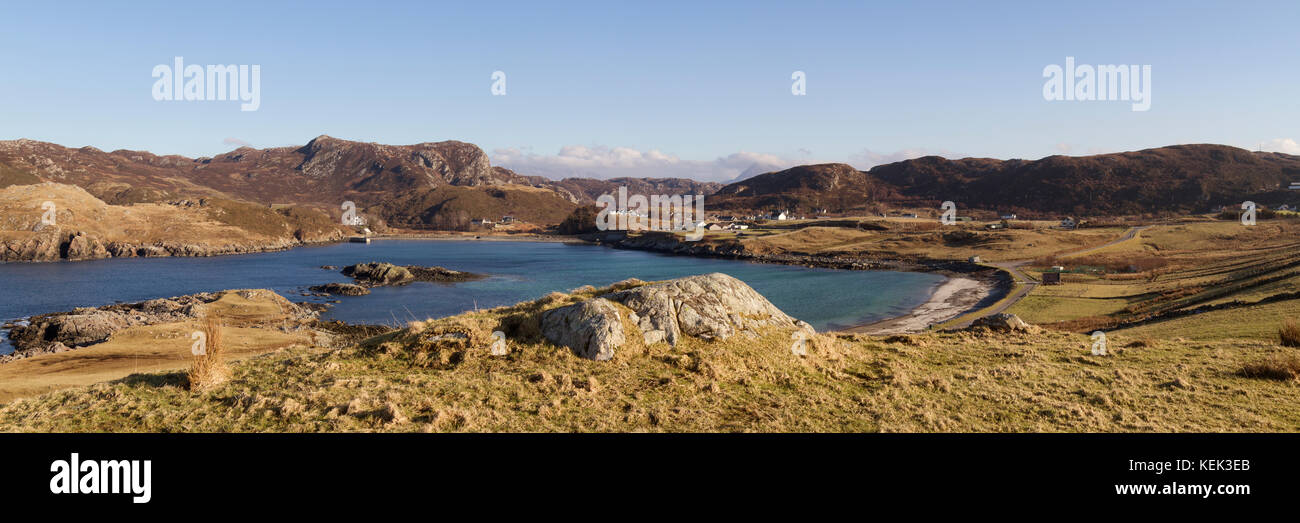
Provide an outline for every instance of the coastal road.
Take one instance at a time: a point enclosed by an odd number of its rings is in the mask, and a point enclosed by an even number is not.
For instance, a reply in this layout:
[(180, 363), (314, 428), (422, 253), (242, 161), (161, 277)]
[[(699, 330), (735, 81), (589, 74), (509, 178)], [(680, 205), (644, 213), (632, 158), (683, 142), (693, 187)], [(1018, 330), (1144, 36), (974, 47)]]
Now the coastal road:
[[(964, 328), (970, 326), (975, 319), (1004, 312), (1025, 297), (1038, 286), (1039, 282), (1031, 278), (1020, 269), (1033, 260), (1016, 260), (1003, 262), (993, 262), (988, 264), (1007, 271), (1019, 285), (1008, 298), (1001, 301), (995, 306), (968, 321), (955, 325), (955, 328)], [(1066, 257), (1088, 254), (1134, 239), (1140, 231), (1150, 226), (1138, 226), (1129, 228), (1122, 236), (1105, 244), (1059, 255), (1057, 256)]]

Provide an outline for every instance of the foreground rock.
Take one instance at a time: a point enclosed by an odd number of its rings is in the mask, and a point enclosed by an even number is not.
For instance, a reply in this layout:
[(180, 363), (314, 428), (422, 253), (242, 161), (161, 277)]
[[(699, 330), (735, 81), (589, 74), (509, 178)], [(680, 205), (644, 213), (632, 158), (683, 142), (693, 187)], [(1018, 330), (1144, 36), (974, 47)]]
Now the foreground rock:
[(42, 354), (59, 352), (104, 342), (116, 332), (132, 327), (192, 320), (203, 317), (213, 303), (232, 293), (245, 300), (274, 303), (279, 314), (290, 324), (315, 320), (317, 312), (295, 305), (272, 291), (253, 289), (204, 293), (168, 298), (155, 299), (137, 303), (111, 305), (95, 308), (77, 308), (72, 311), (32, 316), (27, 324), (12, 328), (9, 337), (15, 349), (14, 353), (0, 358), (1, 362)]
[[(617, 349), (625, 345), (630, 336), (639, 336), (646, 345), (662, 342), (675, 346), (686, 336), (709, 340), (725, 340), (737, 334), (757, 336), (757, 329), (770, 326), (797, 328), (812, 332), (811, 326), (784, 313), (760, 294), (738, 279), (721, 273), (714, 273), (666, 281), (613, 292), (575, 304), (546, 311), (541, 318), (541, 333), (552, 343), (569, 347), (584, 358), (607, 360), (613, 357)], [(629, 330), (624, 326), (623, 313), (616, 304), (626, 307)]]
[(363, 286), (355, 284), (343, 283), (331, 283), (323, 285), (318, 285), (309, 287), (310, 291), (327, 293), (333, 295), (359, 296), (369, 294), (370, 290)]
[(972, 322), (970, 328), (987, 328), (991, 330), (1003, 332), (1034, 332), (1037, 328), (1028, 324), (1015, 315), (1007, 313), (999, 313), (979, 318)]
[(371, 262), (347, 266), (341, 271), (345, 275), (351, 277), (359, 284), (367, 287), (390, 285), (401, 285), (417, 281), (430, 282), (457, 282), (481, 279), (483, 275), (453, 270), (440, 267), (400, 266), (389, 263)]

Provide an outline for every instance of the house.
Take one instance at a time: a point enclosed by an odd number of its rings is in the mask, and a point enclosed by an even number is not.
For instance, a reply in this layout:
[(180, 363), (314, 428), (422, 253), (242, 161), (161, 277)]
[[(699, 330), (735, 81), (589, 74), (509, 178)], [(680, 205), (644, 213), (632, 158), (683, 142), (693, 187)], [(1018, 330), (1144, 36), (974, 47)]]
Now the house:
[(772, 214), (770, 219), (779, 220), (777, 221), (782, 221), (790, 219), (790, 217), (786, 211), (780, 211), (780, 212)]
[(1045, 272), (1041, 274), (1042, 278), (1042, 285), (1061, 285), (1061, 272)]
[(1066, 218), (1061, 220), (1060, 227), (1064, 229), (1075, 229), (1078, 225), (1076, 221), (1072, 218)]
[(515, 220), (513, 216), (511, 215), (506, 215), (501, 218), (500, 222), (503, 224), (509, 224), (514, 222)]
[(971, 263), (979, 263), (983, 262), (980, 256), (976, 255), (977, 256), (972, 256), (967, 259)]
[(471, 220), (471, 224), (475, 226), (490, 226), (494, 223), (490, 220), (485, 218), (479, 218)]
[(1285, 204), (1283, 204), (1278, 206), (1275, 210), (1280, 211), (1284, 211), (1295, 212), (1298, 208)]
[(1014, 220), (1018, 219), (1016, 214), (1012, 213), (1010, 214), (1004, 214), (1000, 216), (1000, 219), (1005, 220)]
[(724, 230), (723, 229), (723, 228), (720, 224), (716, 223), (711, 223), (707, 225), (707, 230), (714, 231)]

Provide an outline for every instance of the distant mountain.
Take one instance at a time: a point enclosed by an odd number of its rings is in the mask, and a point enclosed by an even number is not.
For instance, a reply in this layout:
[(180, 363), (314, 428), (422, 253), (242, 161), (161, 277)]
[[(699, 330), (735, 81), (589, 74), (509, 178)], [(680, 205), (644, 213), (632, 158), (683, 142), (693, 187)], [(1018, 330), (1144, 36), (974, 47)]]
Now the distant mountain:
[(720, 188), (707, 202), (712, 208), (801, 210), (803, 211), (857, 209), (874, 202), (899, 200), (899, 195), (894, 188), (847, 164), (831, 163), (825, 164), (797, 166), (789, 169), (759, 175)]
[(243, 147), (215, 157), (191, 158), (176, 155), (160, 156), (144, 151), (117, 150), (108, 153), (92, 147), (75, 149), (33, 140), (0, 141), (0, 188), (48, 181), (79, 186), (109, 204), (159, 202), (198, 197), (228, 198), (266, 204), (306, 204), (339, 215), (342, 202), (351, 201), (379, 218), (412, 227), (436, 227), (475, 218), (499, 219), (503, 214), (538, 223), (559, 223), (577, 204), (592, 201), (602, 192), (614, 192), (621, 183), (648, 194), (710, 193), (721, 185), (682, 179), (640, 179), (592, 180), (571, 178), (558, 182), (535, 176), (524, 176), (504, 168), (491, 166), (487, 155), (477, 145), (456, 141), (430, 142), (411, 145), (390, 145), (350, 141), (321, 135), (303, 146), (260, 149)]
[(626, 186), (629, 194), (658, 195), (710, 195), (723, 186), (719, 182), (703, 182), (682, 178), (631, 178), (623, 177), (603, 180), (584, 178), (566, 178), (552, 184), (574, 193), (583, 203), (594, 202), (601, 194), (615, 194), (620, 186)]
[(1261, 204), (1296, 203), (1300, 196), (1285, 189), (1291, 181), (1300, 181), (1300, 156), (1248, 151), (1228, 146), (1203, 144), (1172, 146), (1129, 152), (1079, 157), (1053, 156), (1034, 161), (973, 158), (954, 160), (931, 156), (877, 166), (864, 173), (844, 164), (801, 166), (726, 185), (709, 201), (712, 207), (722, 209), (789, 209), (807, 212), (824, 207), (833, 212), (860, 210), (879, 204), (936, 204), (949, 199), (965, 207), (1014, 212), (1028, 211), (1044, 214), (1111, 215), (1156, 212), (1203, 211), (1213, 205), (1229, 205), (1249, 199)]

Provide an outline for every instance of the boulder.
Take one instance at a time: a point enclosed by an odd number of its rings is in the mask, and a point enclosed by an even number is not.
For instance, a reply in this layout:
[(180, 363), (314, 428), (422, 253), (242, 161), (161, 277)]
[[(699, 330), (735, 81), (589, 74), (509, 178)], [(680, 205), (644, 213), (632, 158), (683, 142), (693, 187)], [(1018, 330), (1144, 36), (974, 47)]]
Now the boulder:
[(621, 303), (634, 311), (637, 316), (637, 325), (643, 333), (647, 344), (663, 340), (674, 346), (682, 335), (708, 339), (724, 340), (740, 332), (766, 326), (793, 327), (807, 325), (787, 315), (760, 294), (738, 279), (722, 273), (686, 277), (638, 287), (609, 294), (608, 299)]
[(975, 319), (971, 324), (971, 328), (984, 327), (997, 331), (1007, 331), (1028, 332), (1034, 330), (1033, 326), (1028, 324), (1013, 314), (1005, 313), (999, 313)]
[(546, 311), (541, 318), (541, 332), (546, 339), (557, 345), (569, 347), (580, 357), (601, 361), (612, 359), (616, 349), (624, 344), (626, 340), (619, 311), (613, 303), (603, 298), (595, 298), (580, 303)]
[[(787, 315), (742, 281), (721, 272), (682, 278), (616, 291), (575, 304), (547, 311), (541, 317), (542, 334), (552, 343), (569, 347), (582, 357), (600, 360), (610, 359), (625, 342), (628, 335), (639, 335), (647, 345), (664, 341), (675, 347), (684, 335), (709, 340), (724, 340), (739, 333), (754, 335), (757, 328), (771, 326), (797, 328), (812, 333), (810, 325)], [(625, 333), (616, 302), (632, 310), (627, 319), (641, 332)]]

